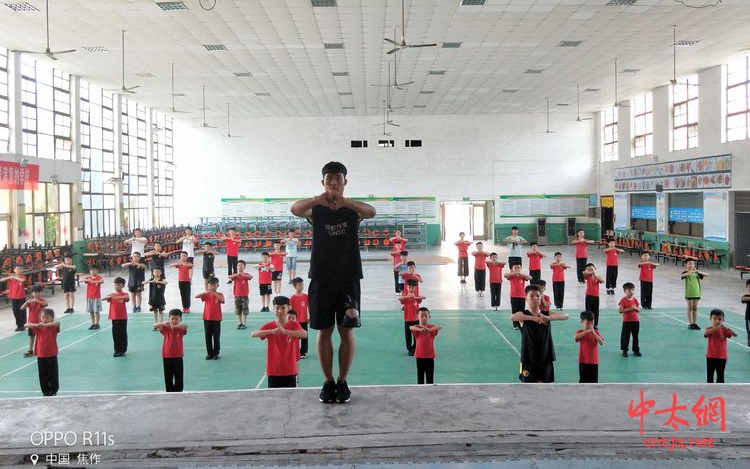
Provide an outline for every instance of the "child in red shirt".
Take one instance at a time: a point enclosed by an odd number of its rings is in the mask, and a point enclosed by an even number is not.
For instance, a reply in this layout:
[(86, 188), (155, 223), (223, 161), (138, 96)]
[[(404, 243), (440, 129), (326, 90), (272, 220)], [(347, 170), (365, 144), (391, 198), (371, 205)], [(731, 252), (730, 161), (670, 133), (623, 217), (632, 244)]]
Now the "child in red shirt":
[(552, 277), (554, 301), (556, 309), (563, 309), (565, 286), (565, 278), (564, 271), (569, 268), (562, 260), (562, 253), (557, 251), (554, 255), (555, 261), (549, 265), (553, 273)]
[(284, 258), (287, 254), (283, 251), (281, 251), (281, 241), (275, 241), (273, 245), (274, 249), (270, 254), (271, 262), (274, 268), (272, 273), (273, 291), (275, 295), (279, 295), (281, 291), (281, 283), (283, 276)]
[[(417, 282), (415, 289), (415, 295), (419, 296), (419, 283), (423, 283), (423, 279), (421, 275), (416, 272), (416, 263), (413, 261), (408, 261), (406, 264), (406, 271), (399, 274), (403, 280), (404, 284), (410, 280), (416, 280)], [(404, 296), (408, 293), (404, 290), (402, 293)]]
[(416, 345), (410, 327), (419, 323), (418, 314), (419, 305), (425, 298), (415, 293), (417, 283), (414, 279), (407, 281), (406, 294), (399, 299), (402, 305), (402, 309), (404, 314), (404, 328), (406, 347), (409, 356), (414, 356)]
[[(514, 264), (511, 268), (510, 272), (504, 275), (510, 284), (510, 291), (511, 313), (522, 311), (524, 311), (526, 306), (525, 297), (525, 283), (531, 279), (531, 277), (522, 273), (521, 272), (521, 264)], [(520, 324), (514, 321), (513, 324), (514, 329), (520, 330)]]
[(582, 329), (577, 330), (574, 336), (575, 341), (579, 343), (579, 353), (578, 357), (579, 367), (579, 383), (598, 383), (598, 346), (603, 345), (604, 341), (599, 331), (594, 328), (594, 314), (589, 311), (585, 311), (580, 314)]
[(270, 299), (272, 290), (273, 273), (275, 269), (273, 265), (269, 260), (270, 257), (268, 252), (262, 252), (262, 258), (261, 262), (254, 266), (259, 270), (259, 290), (262, 302), (261, 312), (268, 312), (271, 301)]
[[(226, 249), (228, 273), (228, 277), (237, 272), (238, 256), (241, 240), (239, 236), (236, 236), (234, 228), (229, 228), (228, 235), (224, 237), (220, 240), (224, 241)], [(226, 282), (231, 284), (231, 278)]]
[(394, 242), (392, 245), (392, 250), (390, 253), (391, 258), (392, 256), (393, 266), (394, 282), (395, 292), (398, 296), (401, 292), (399, 272), (397, 268), (402, 261), (403, 244), (399, 242)]
[(583, 274), (587, 264), (587, 245), (595, 242), (585, 238), (585, 231), (582, 229), (577, 229), (577, 238), (572, 242), (575, 246), (577, 270), (578, 283), (584, 283), (585, 279)]
[(90, 314), (91, 326), (87, 329), (92, 330), (96, 330), (100, 328), (100, 315), (102, 307), (101, 300), (101, 286), (104, 281), (103, 277), (98, 274), (99, 270), (98, 264), (94, 264), (89, 267), (90, 274), (82, 280), (86, 285), (86, 302), (87, 312)]
[(459, 235), (460, 239), (454, 243), (458, 249), (458, 276), (461, 278), (460, 283), (465, 284), (466, 282), (466, 278), (468, 275), (468, 247), (473, 243), (465, 240), (464, 241), (465, 233), (460, 231)]
[(599, 285), (605, 281), (600, 276), (596, 275), (596, 269), (594, 263), (587, 263), (583, 274), (586, 284), (585, 309), (593, 313), (595, 317), (594, 324), (594, 328), (598, 330), (599, 306)]
[(474, 270), (474, 276), (475, 290), (480, 298), (484, 294), (486, 283), (486, 259), (488, 255), (487, 253), (483, 251), (483, 242), (476, 242), (477, 251), (471, 252), (475, 259)]
[(238, 260), (238, 272), (229, 277), (233, 284), (233, 292), (235, 307), (235, 312), (239, 321), (237, 329), (243, 330), (247, 328), (247, 319), (249, 312), (249, 286), (248, 282), (254, 277), (250, 274), (245, 272), (246, 264), (245, 260)]
[[(292, 282), (295, 292), (290, 298), (290, 308), (296, 312), (297, 320), (304, 331), (308, 331), (308, 312), (309, 304), (308, 295), (304, 291), (304, 280), (300, 277), (295, 277)], [(308, 351), (308, 339), (305, 337), (300, 340), (300, 359), (305, 359)]]
[(550, 312), (550, 307), (552, 303), (551, 298), (545, 294), (546, 286), (546, 281), (541, 279), (535, 281), (532, 279), (530, 283), (538, 286), (540, 291), (541, 296), (540, 303), (540, 311), (548, 317)]
[(614, 295), (618, 276), (618, 258), (619, 254), (625, 251), (616, 247), (616, 243), (614, 239), (608, 239), (608, 246), (605, 250), (606, 260), (606, 280), (605, 287), (608, 295)]
[(736, 337), (736, 333), (724, 325), (724, 312), (720, 309), (714, 309), (710, 313), (711, 326), (705, 329), (704, 335), (708, 340), (706, 356), (707, 370), (707, 383), (714, 383), (714, 371), (716, 374), (716, 383), (724, 383), (724, 375), (727, 359), (727, 338)]
[[(27, 322), (35, 324), (42, 322), (40, 317), (42, 310), (48, 306), (47, 301), (40, 296), (44, 288), (40, 285), (34, 285), (31, 289), (32, 298), (24, 303), (21, 308), (27, 311)], [(29, 349), (24, 353), (23, 357), (30, 357), (34, 355), (34, 346), (35, 336), (32, 329), (28, 329), (29, 339)]]
[(646, 251), (641, 254), (641, 261), (638, 265), (640, 272), (639, 277), (641, 289), (641, 304), (643, 309), (652, 310), (653, 271), (659, 264), (650, 261), (650, 255), (648, 251)]
[(220, 340), (222, 316), (221, 305), (225, 303), (225, 299), (223, 294), (217, 291), (219, 282), (218, 278), (214, 277), (209, 280), (209, 287), (207, 291), (195, 296), (204, 302), (203, 320), (207, 353), (206, 360), (218, 360), (220, 351)]
[(125, 355), (127, 351), (128, 342), (127, 331), (127, 315), (126, 304), (129, 300), (129, 294), (123, 291), (125, 284), (125, 279), (117, 276), (114, 280), (114, 286), (115, 292), (111, 293), (103, 298), (103, 300), (109, 302), (109, 311), (108, 318), (112, 323), (112, 333), (114, 348), (113, 357), (121, 357)]
[(39, 322), (33, 323), (26, 323), (25, 326), (36, 336), (34, 353), (37, 358), (40, 386), (44, 396), (55, 396), (59, 389), (58, 355), (57, 336), (60, 331), (60, 323), (54, 320), (54, 311), (49, 308), (44, 308), (41, 313)]
[(173, 265), (173, 267), (178, 269), (178, 286), (180, 293), (183, 313), (189, 313), (191, 304), (191, 285), (193, 264), (188, 259), (188, 253), (183, 250), (180, 254), (179, 262)]
[(529, 274), (531, 278), (535, 281), (541, 279), (541, 259), (547, 256), (539, 251), (537, 242), (531, 242), (530, 245), (531, 251), (527, 252), (527, 256), (529, 259)]
[(424, 307), (420, 307), (418, 311), (419, 318), (418, 323), (410, 327), (411, 332), (415, 336), (416, 344), (414, 355), (416, 359), (417, 367), (417, 384), (434, 384), (434, 360), (435, 356), (434, 345), (434, 340), (439, 331), (442, 327), (436, 324), (429, 324), (430, 313), (428, 308)]
[(180, 309), (170, 309), (167, 322), (154, 324), (154, 328), (160, 331), (163, 336), (162, 354), (166, 392), (182, 392), (184, 387), (183, 382), (183, 359), (184, 353), (183, 338), (187, 333), (188, 325), (181, 322), (182, 318), (182, 313)]
[(639, 345), (639, 320), (638, 316), (639, 310), (639, 302), (634, 296), (634, 284), (630, 282), (626, 282), (623, 286), (625, 296), (619, 301), (619, 313), (622, 314), (621, 349), (623, 357), (628, 357), (628, 347), (631, 335), (633, 344), (632, 346), (633, 354), (637, 357), (641, 356)]
[(25, 312), (21, 307), (26, 301), (26, 295), (25, 288), (26, 278), (23, 274), (23, 267), (19, 265), (15, 265), (12, 275), (0, 279), (0, 283), (7, 281), (8, 297), (11, 301), (13, 314), (14, 314), (16, 325), (15, 331), (18, 332), (25, 330), (24, 326), (27, 321)]
[[(401, 231), (397, 229), (394, 232), (394, 236), (388, 239), (389, 241), (394, 248), (392, 249), (395, 251), (401, 251), (405, 246), (408, 241), (408, 239), (401, 237)], [(397, 249), (395, 246), (397, 243), (399, 246)]]
[(490, 254), (489, 258), (486, 262), (487, 268), (489, 271), (489, 278), (491, 298), (491, 306), (497, 311), (501, 302), (502, 270), (505, 265), (505, 263), (497, 261), (497, 253), (494, 252)]
[(267, 349), (266, 372), (269, 388), (296, 387), (298, 369), (297, 356), (299, 349), (294, 339), (302, 339), (307, 337), (307, 333), (297, 321), (289, 321), (288, 315), (289, 307), (289, 298), (282, 296), (276, 296), (273, 301), (276, 319), (265, 324), (259, 329), (252, 332), (251, 337), (266, 340), (268, 345)]

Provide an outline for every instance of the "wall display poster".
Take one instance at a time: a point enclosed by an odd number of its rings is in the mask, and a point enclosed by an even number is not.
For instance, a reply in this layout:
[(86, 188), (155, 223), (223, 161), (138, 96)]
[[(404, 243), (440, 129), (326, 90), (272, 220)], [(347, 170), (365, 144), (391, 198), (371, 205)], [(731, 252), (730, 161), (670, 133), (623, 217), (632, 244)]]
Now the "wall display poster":
[(657, 216), (656, 206), (640, 206), (632, 205), (631, 208), (631, 218), (635, 219), (656, 220)]
[[(293, 217), (290, 210), (293, 203), (302, 198), (222, 198), (222, 216), (226, 218), (260, 218)], [(371, 204), (376, 210), (378, 216), (401, 216), (405, 218), (435, 218), (437, 214), (437, 203), (435, 197), (374, 197), (360, 198), (354, 197), (353, 199)]]
[(38, 185), (39, 177), (39, 165), (33, 164), (22, 164), (12, 161), (0, 161), (0, 189), (21, 190), (36, 190)]
[(728, 191), (706, 191), (704, 194), (703, 220), (704, 226), (704, 239), (718, 241), (728, 241)]
[(704, 212), (703, 208), (687, 207), (670, 207), (668, 211), (670, 213), (668, 218), (670, 222), (691, 223), (703, 223), (704, 217)]
[(615, 229), (622, 230), (630, 228), (630, 212), (629, 208), (630, 204), (630, 196), (627, 194), (615, 194), (614, 199), (614, 207)]
[(555, 217), (578, 216), (587, 216), (590, 200), (590, 194), (581, 195), (518, 195), (500, 196), (498, 207), (499, 217)]
[(657, 234), (666, 234), (666, 220), (667, 216), (666, 209), (666, 195), (662, 192), (658, 192), (656, 195), (655, 211), (656, 219), (656, 230)]
[(655, 191), (657, 185), (661, 185), (665, 191), (695, 190), (717, 188), (732, 188), (731, 159), (731, 154), (722, 155), (662, 163), (622, 168), (615, 169), (615, 192), (630, 192)]

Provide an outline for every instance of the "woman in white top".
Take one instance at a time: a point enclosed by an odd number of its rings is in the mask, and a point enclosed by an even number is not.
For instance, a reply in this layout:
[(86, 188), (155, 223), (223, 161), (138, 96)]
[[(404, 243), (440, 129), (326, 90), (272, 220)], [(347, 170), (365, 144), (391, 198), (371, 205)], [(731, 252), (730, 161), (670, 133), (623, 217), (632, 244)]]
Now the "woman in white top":
[(188, 262), (193, 263), (195, 254), (194, 249), (195, 243), (197, 240), (196, 236), (193, 235), (192, 228), (189, 227), (185, 229), (185, 236), (181, 237), (177, 242), (182, 242), (182, 251), (186, 252), (188, 256)]
[(133, 236), (130, 238), (125, 240), (124, 243), (131, 245), (131, 255), (136, 252), (142, 255), (146, 254), (145, 253), (145, 247), (148, 239), (142, 236), (142, 232), (140, 228), (136, 228), (133, 233)]

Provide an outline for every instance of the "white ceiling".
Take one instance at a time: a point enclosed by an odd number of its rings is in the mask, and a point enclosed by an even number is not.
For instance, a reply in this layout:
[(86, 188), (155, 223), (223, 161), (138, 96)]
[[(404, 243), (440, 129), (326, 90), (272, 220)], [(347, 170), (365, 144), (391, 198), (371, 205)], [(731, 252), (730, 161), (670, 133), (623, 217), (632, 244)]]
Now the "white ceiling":
[[(188, 10), (163, 12), (153, 0), (50, 0), (52, 50), (78, 48), (78, 52), (60, 57), (57, 67), (108, 87), (120, 87), (120, 29), (127, 29), (126, 86), (141, 85), (133, 99), (166, 110), (170, 107), (170, 61), (176, 64), (176, 91), (188, 95), (176, 98), (177, 108), (192, 111), (184, 117), (201, 119), (201, 86), (206, 83), (209, 121), (226, 115), (226, 102), (232, 102), (232, 116), (300, 116), (375, 115), (385, 96), (385, 88), (373, 86), (387, 82), (386, 53), (391, 47), (383, 41), (400, 22), (400, 0), (338, 0), (338, 6), (313, 8), (310, 0), (217, 0), (214, 10), (204, 11), (196, 0), (183, 0)], [(678, 75), (721, 63), (750, 46), (748, 0), (725, 0), (715, 8), (691, 9), (671, 0), (637, 0), (633, 6), (606, 6), (607, 0), (487, 0), (485, 6), (460, 6), (460, 0), (406, 0), (406, 42), (462, 42), (460, 49), (428, 48), (407, 50), (397, 53), (399, 80), (417, 82), (393, 95), (393, 106), (404, 106), (398, 114), (469, 114), (542, 112), (548, 95), (554, 111), (575, 114), (576, 84), (601, 91), (582, 94), (582, 112), (590, 112), (613, 102), (613, 58), (618, 57), (620, 68), (638, 68), (640, 74), (619, 74), (620, 99), (666, 83), (672, 75), (672, 25), (678, 25), (678, 40), (698, 40), (697, 46), (678, 48)], [(0, 44), (10, 49), (44, 49), (44, 0), (29, 0), (39, 11), (17, 12), (0, 3)], [(202, 44), (225, 44), (227, 51), (206, 51)], [(106, 46), (110, 53), (91, 53), (82, 46)], [(576, 48), (558, 47), (559, 41), (584, 41)], [(344, 42), (344, 50), (326, 50), (322, 44)], [(251, 72), (253, 77), (236, 78), (234, 72)], [(697, 6), (714, 0), (684, 0)], [(525, 74), (526, 69), (543, 69), (542, 74)], [(152, 73), (156, 78), (139, 78), (136, 73)], [(446, 70), (444, 75), (429, 75), (430, 70)], [(334, 77), (332, 72), (349, 72), (348, 76)], [(569, 107), (557, 107), (556, 103), (570, 103)]]

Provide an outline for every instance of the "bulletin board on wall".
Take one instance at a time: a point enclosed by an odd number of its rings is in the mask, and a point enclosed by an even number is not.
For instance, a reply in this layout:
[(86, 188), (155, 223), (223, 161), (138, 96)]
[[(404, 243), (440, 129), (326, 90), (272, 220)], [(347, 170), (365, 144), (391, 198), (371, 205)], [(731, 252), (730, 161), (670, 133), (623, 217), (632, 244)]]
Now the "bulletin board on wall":
[(630, 218), (631, 214), (630, 205), (630, 194), (615, 194), (614, 199), (615, 229), (622, 230), (630, 228)]
[(615, 192), (654, 192), (659, 185), (665, 191), (693, 191), (705, 189), (720, 189), (732, 187), (732, 154), (725, 154), (699, 158), (620, 168), (616, 169), (614, 174)]
[[(498, 212), (498, 218), (546, 217), (583, 217), (588, 216), (588, 209), (591, 205), (591, 194), (570, 194), (566, 195), (499, 195)], [(596, 198), (594, 194), (593, 203), (596, 204)]]
[[(290, 210), (294, 202), (304, 197), (296, 198), (222, 198), (222, 216), (226, 218), (262, 218), (289, 217), (293, 216)], [(365, 202), (373, 206), (376, 210), (378, 217), (397, 217), (402, 216), (406, 218), (436, 218), (438, 213), (436, 197), (367, 197), (363, 198), (353, 197), (354, 200)]]

